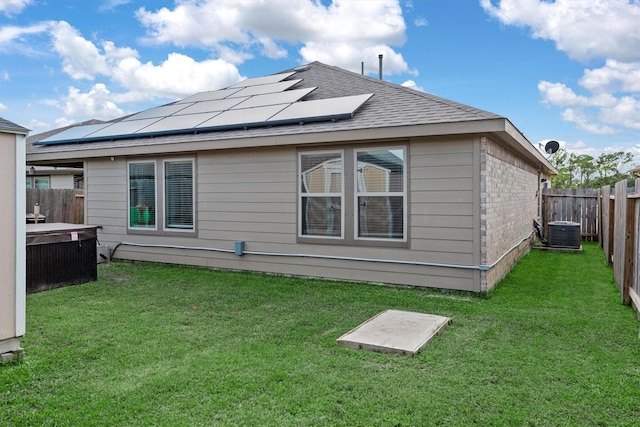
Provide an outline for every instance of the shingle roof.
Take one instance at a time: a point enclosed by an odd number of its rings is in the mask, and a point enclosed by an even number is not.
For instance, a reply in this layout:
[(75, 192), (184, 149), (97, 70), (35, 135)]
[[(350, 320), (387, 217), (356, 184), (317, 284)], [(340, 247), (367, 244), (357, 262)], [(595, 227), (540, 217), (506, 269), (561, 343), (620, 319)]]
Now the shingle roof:
[[(63, 152), (124, 147), (172, 144), (186, 142), (215, 141), (313, 133), (396, 127), (502, 119), (499, 115), (395, 84), (365, 76), (318, 62), (314, 62), (305, 66), (279, 72), (297, 71), (290, 79), (303, 79), (293, 88), (318, 87), (305, 100), (322, 99), (370, 93), (375, 93), (355, 114), (353, 118), (343, 120), (307, 123), (302, 126), (294, 124), (214, 131), (208, 132), (100, 141), (81, 144), (63, 144), (47, 146), (28, 144), (27, 154)], [(29, 138), (32, 142), (43, 138)]]
[(29, 130), (8, 120), (4, 119), (5, 118), (0, 117), (0, 131), (8, 132), (11, 133), (26, 134), (30, 131)]

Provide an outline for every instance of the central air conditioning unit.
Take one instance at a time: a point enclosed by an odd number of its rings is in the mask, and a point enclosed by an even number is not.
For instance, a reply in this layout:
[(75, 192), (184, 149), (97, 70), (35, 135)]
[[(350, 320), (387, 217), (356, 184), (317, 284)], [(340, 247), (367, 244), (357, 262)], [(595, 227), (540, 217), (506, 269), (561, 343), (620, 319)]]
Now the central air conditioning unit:
[(580, 224), (572, 221), (555, 221), (553, 222), (549, 222), (548, 227), (548, 246), (551, 247), (580, 249)]

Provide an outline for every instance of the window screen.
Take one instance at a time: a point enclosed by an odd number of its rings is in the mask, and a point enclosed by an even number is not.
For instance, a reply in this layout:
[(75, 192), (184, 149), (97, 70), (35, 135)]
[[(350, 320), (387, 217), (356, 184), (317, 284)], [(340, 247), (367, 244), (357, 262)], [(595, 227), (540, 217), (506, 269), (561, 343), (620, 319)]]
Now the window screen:
[(40, 176), (34, 178), (34, 188), (39, 189), (49, 189), (50, 187), (50, 178), (47, 176)]
[(341, 152), (313, 154), (300, 154), (300, 159), (301, 229), (301, 236), (318, 236), (341, 237), (343, 226), (342, 202), (343, 196), (343, 160)]
[(151, 162), (141, 162), (139, 163), (129, 163), (129, 226), (133, 228), (156, 228), (156, 182), (155, 163)]
[(164, 163), (165, 201), (165, 227), (171, 229), (188, 229), (190, 230), (194, 228), (194, 190), (193, 163), (190, 159), (185, 161), (167, 161)]
[(394, 239), (404, 239), (405, 176), (404, 171), (404, 149), (385, 150), (380, 150), (357, 151), (356, 189), (357, 205), (357, 238)]

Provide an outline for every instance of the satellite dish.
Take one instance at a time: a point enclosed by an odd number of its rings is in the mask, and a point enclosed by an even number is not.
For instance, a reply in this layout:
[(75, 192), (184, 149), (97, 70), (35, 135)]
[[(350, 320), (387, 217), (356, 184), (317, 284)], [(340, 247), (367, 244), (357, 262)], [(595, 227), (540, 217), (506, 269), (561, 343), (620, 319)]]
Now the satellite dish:
[(550, 140), (545, 144), (544, 149), (547, 154), (552, 154), (556, 152), (559, 148), (560, 146), (558, 142), (554, 140)]

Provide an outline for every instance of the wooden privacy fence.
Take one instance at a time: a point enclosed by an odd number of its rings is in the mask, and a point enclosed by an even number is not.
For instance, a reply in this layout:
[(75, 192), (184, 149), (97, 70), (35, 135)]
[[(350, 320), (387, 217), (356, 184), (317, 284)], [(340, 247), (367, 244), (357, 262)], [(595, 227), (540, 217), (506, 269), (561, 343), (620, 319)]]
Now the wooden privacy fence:
[(544, 188), (542, 195), (542, 218), (544, 231), (544, 235), (548, 237), (548, 226), (549, 222), (558, 221), (572, 221), (580, 224), (581, 240), (590, 241), (599, 241), (599, 211), (598, 207), (600, 196), (600, 189), (558, 189)]
[(602, 212), (602, 236), (601, 243), (607, 260), (613, 267), (615, 281), (620, 291), (623, 304), (633, 304), (640, 317), (640, 183), (640, 179), (636, 179), (634, 188), (629, 192), (626, 179), (615, 184), (615, 191), (613, 196), (609, 195), (610, 190), (608, 186), (602, 188), (601, 208)]
[(84, 190), (64, 189), (26, 189), (26, 214), (33, 213), (35, 204), (38, 203), (40, 207), (40, 213), (45, 216), (46, 223), (60, 222), (67, 223), (80, 224), (84, 224)]

